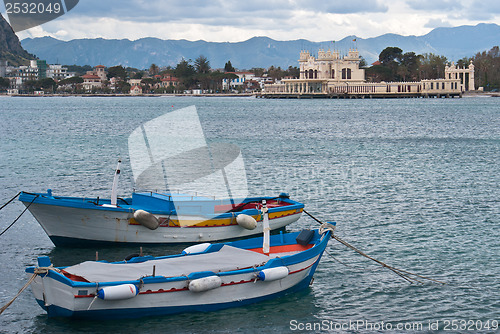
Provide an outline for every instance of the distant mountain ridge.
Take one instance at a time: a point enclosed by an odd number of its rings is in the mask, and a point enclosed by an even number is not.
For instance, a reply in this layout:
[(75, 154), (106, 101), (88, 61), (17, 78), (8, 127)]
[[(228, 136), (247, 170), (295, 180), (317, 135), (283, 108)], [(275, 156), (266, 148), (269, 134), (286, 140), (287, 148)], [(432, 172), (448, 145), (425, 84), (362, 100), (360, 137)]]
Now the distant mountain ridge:
[(255, 37), (245, 41), (230, 43), (178, 40), (163, 40), (156, 38), (143, 38), (133, 41), (126, 39), (79, 39), (63, 41), (48, 37), (24, 39), (21, 43), (25, 49), (50, 63), (85, 65), (96, 65), (101, 64), (107, 66), (121, 65), (144, 69), (154, 63), (160, 66), (175, 66), (182, 58), (195, 60), (199, 55), (207, 56), (212, 68), (222, 68), (229, 59), (233, 66), (239, 69), (249, 69), (253, 67), (261, 67), (266, 68), (272, 65), (284, 68), (298, 65), (298, 58), (301, 50), (308, 50), (315, 54), (320, 49), (336, 49), (345, 54), (350, 48), (357, 47), (361, 55), (369, 64), (377, 60), (381, 51), (388, 46), (400, 47), (404, 52), (414, 52), (418, 54), (430, 53), (445, 56), (451, 61), (456, 61), (464, 57), (472, 57), (478, 52), (482, 52), (500, 44), (500, 26), (495, 24), (482, 24), (474, 26), (462, 26), (450, 28), (437, 28), (422, 36), (403, 36), (395, 34), (386, 34), (376, 37), (364, 39), (356, 36), (348, 36), (339, 41), (313, 42), (303, 39), (288, 41), (277, 41), (267, 37)]

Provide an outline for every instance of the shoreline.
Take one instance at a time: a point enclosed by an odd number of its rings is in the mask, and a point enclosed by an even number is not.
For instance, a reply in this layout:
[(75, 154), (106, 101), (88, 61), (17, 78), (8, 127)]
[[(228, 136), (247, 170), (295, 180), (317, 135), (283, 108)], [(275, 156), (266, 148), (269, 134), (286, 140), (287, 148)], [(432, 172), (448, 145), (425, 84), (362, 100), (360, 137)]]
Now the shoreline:
[[(195, 94), (142, 94), (138, 95), (122, 94), (45, 94), (41, 95), (29, 94), (14, 94), (0, 93), (0, 97), (90, 97), (88, 98), (97, 97), (165, 97), (261, 97), (262, 93), (217, 93)], [(471, 92), (464, 92), (461, 97), (500, 97), (500, 92), (482, 92), (475, 91)], [(400, 98), (404, 98), (402, 95)]]
[(239, 94), (233, 93), (218, 93), (196, 94), (142, 94), (138, 95), (122, 94), (62, 94), (45, 94), (41, 95), (29, 94), (12, 94), (0, 93), (0, 96), (15, 97), (254, 97), (258, 95), (257, 93), (243, 93)]

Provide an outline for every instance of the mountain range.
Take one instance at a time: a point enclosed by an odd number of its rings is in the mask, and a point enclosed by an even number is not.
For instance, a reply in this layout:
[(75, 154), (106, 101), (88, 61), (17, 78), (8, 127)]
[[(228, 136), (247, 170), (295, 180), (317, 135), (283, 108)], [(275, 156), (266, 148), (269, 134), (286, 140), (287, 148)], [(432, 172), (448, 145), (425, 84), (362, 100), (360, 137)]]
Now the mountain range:
[(320, 49), (336, 49), (345, 55), (350, 48), (357, 48), (368, 64), (375, 62), (382, 50), (389, 46), (401, 48), (405, 52), (414, 52), (418, 54), (431, 53), (447, 57), (448, 61), (457, 61), (462, 58), (474, 56), (478, 52), (486, 51), (500, 44), (500, 25), (483, 23), (475, 26), (463, 26), (447, 28), (437, 28), (423, 36), (405, 36), (394, 34), (386, 34), (376, 37), (365, 39), (352, 35), (338, 41), (313, 42), (304, 39), (285, 41), (279, 41), (266, 37), (256, 37), (240, 42), (216, 42), (177, 40), (165, 40), (154, 38), (143, 38), (133, 41), (126, 39), (79, 39), (64, 41), (50, 37), (28, 38), (21, 41), (22, 45), (27, 51), (48, 62), (69, 65), (101, 65), (110, 66), (120, 65), (144, 69), (148, 68), (153, 63), (159, 66), (175, 66), (182, 58), (194, 60), (201, 55), (207, 57), (212, 68), (222, 68), (229, 59), (233, 66), (239, 69), (249, 69), (255, 67), (267, 68), (272, 65), (281, 67), (298, 66), (298, 58), (301, 50), (308, 50), (315, 54)]

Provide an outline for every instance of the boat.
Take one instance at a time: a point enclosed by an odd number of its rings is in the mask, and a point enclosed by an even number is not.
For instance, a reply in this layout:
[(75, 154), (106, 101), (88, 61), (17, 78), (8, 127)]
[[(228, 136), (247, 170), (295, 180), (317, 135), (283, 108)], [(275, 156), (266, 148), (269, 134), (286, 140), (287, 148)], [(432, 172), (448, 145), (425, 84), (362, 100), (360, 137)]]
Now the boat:
[(190, 246), (179, 254), (159, 257), (141, 256), (118, 262), (88, 261), (66, 267), (53, 267), (48, 256), (38, 257), (38, 266), (27, 267), (26, 271), (31, 277), (31, 288), (37, 302), (47, 313), (49, 317), (66, 317), (96, 319), (129, 318), (174, 314), (188, 312), (205, 312), (241, 306), (274, 298), (308, 287), (333, 232), (333, 225), (324, 226), (318, 230), (304, 230), (300, 232), (274, 234), (270, 236), (267, 252), (265, 236), (217, 244), (204, 243)]
[[(85, 246), (92, 243), (127, 243), (150, 244), (209, 242), (251, 236), (262, 232), (268, 228), (272, 230), (279, 229), (298, 220), (304, 208), (304, 204), (291, 200), (285, 192), (276, 197), (268, 196), (249, 197), (246, 176), (241, 149), (234, 144), (222, 143), (207, 144), (195, 106), (191, 106), (162, 115), (138, 127), (130, 134), (128, 142), (130, 163), (134, 178), (134, 190), (129, 198), (119, 198), (117, 192), (118, 182), (121, 171), (121, 159), (116, 166), (110, 198), (55, 196), (50, 189), (45, 193), (22, 192), (19, 198), (26, 206), (42, 227), (56, 246)], [(263, 213), (268, 210), (269, 214), (267, 223)]]
[(269, 226), (271, 230), (279, 229), (298, 220), (303, 212), (304, 204), (291, 200), (285, 192), (277, 196), (252, 197), (241, 199), (214, 199), (209, 197), (181, 194), (146, 192), (134, 192), (130, 198), (119, 198), (114, 205), (111, 199), (55, 196), (49, 188), (46, 193), (36, 193), (22, 192), (19, 198), (26, 206), (56, 246), (90, 246), (97, 243), (122, 244), (161, 244), (211, 242), (251, 236), (262, 233), (264, 229), (264, 212), (267, 208)]

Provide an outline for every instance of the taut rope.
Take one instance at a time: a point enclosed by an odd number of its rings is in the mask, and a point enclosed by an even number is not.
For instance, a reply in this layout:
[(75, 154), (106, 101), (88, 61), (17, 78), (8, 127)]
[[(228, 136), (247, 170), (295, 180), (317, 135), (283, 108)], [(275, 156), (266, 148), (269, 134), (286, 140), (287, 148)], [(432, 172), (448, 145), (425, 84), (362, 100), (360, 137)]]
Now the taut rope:
[[(446, 284), (446, 283), (433, 279), (420, 275), (416, 274), (400, 269), (391, 266), (368, 255), (357, 248), (338, 237), (338, 236), (334, 235), (332, 230), (332, 238), (363, 256), (379, 264), (383, 267), (388, 269), (392, 271), (402, 278), (409, 282), (411, 285), (413, 282), (417, 282), (423, 284), (421, 281), (415, 278), (416, 277), (427, 280), (442, 284)], [(329, 224), (325, 224), (316, 218), (305, 210), (302, 211), (321, 225), (320, 229)]]

